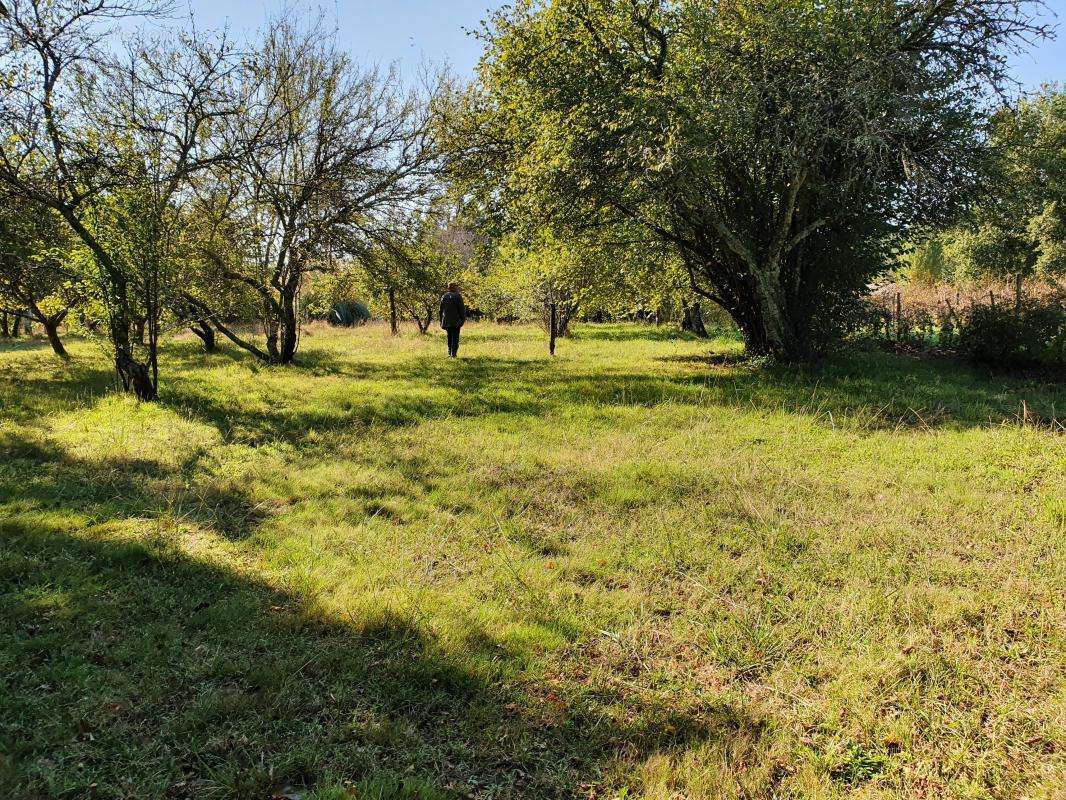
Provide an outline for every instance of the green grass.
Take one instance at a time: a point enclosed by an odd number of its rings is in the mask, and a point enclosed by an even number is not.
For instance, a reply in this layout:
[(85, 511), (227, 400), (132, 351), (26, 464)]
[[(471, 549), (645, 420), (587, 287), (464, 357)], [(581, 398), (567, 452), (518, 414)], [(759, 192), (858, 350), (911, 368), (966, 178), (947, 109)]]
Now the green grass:
[(582, 326), (551, 361), (537, 330), (476, 325), (469, 330), (459, 361), (445, 361), (441, 336), (391, 338), (380, 327), (307, 335), (300, 368), (261, 368), (231, 349), (206, 357), (184, 340), (167, 346), (160, 403), (144, 406), (114, 392), (107, 361), (96, 345), (75, 342), (73, 363), (60, 365), (41, 345), (0, 346), (0, 796), (16, 798), (632, 798), (1054, 798), (1066, 781), (1066, 443), (1061, 426), (1066, 396), (1063, 385), (983, 375), (953, 364), (866, 353), (803, 371), (746, 364), (729, 336), (703, 342), (634, 326)]

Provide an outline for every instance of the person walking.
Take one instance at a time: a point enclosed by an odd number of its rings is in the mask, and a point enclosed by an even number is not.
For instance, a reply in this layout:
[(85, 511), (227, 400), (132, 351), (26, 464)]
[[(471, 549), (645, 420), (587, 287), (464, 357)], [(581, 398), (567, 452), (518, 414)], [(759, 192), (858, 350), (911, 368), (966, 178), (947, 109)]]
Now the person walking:
[(453, 358), (457, 356), (459, 345), (460, 330), (466, 319), (466, 311), (464, 302), (456, 283), (448, 283), (447, 291), (442, 297), (440, 303), (440, 325), (447, 333), (449, 357)]

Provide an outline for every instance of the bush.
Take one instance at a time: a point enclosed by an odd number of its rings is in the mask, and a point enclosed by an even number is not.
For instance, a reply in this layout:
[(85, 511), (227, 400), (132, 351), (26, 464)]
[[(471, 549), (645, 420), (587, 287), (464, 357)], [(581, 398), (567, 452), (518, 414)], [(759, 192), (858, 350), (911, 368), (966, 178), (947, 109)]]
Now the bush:
[(329, 323), (334, 326), (352, 327), (364, 324), (372, 318), (369, 308), (361, 302), (337, 303), (332, 307), (328, 316)]
[(1011, 307), (990, 305), (974, 306), (960, 333), (959, 342), (961, 350), (975, 363), (999, 367), (1037, 366), (1066, 367), (1066, 308), (1054, 303), (1031, 303), (1021, 309), (1020, 313)]

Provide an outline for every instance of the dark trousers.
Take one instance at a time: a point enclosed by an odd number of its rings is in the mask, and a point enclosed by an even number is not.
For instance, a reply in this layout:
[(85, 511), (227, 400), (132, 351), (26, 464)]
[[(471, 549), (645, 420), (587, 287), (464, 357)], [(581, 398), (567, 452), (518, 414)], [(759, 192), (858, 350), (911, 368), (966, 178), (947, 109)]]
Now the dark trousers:
[(460, 331), (460, 327), (450, 327), (445, 329), (447, 333), (449, 356), (453, 357), (457, 355), (459, 347)]

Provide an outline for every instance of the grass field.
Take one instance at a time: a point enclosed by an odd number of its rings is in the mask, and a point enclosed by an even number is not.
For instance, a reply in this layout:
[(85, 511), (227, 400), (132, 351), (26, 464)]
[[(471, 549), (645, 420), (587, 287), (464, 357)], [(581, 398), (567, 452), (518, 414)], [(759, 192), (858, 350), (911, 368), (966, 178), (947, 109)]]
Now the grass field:
[(447, 362), (441, 336), (390, 338), (382, 327), (308, 335), (300, 368), (261, 368), (231, 349), (203, 357), (191, 341), (167, 346), (160, 403), (142, 406), (114, 392), (106, 359), (96, 345), (75, 342), (73, 363), (63, 366), (41, 345), (0, 346), (0, 798), (655, 798), (1062, 798), (1066, 775), (1066, 441), (1066, 386), (1020, 378), (989, 378), (957, 365), (869, 353), (804, 371), (745, 364), (732, 337), (703, 342), (635, 326), (582, 326), (551, 361), (538, 330), (472, 325), (459, 361)]

